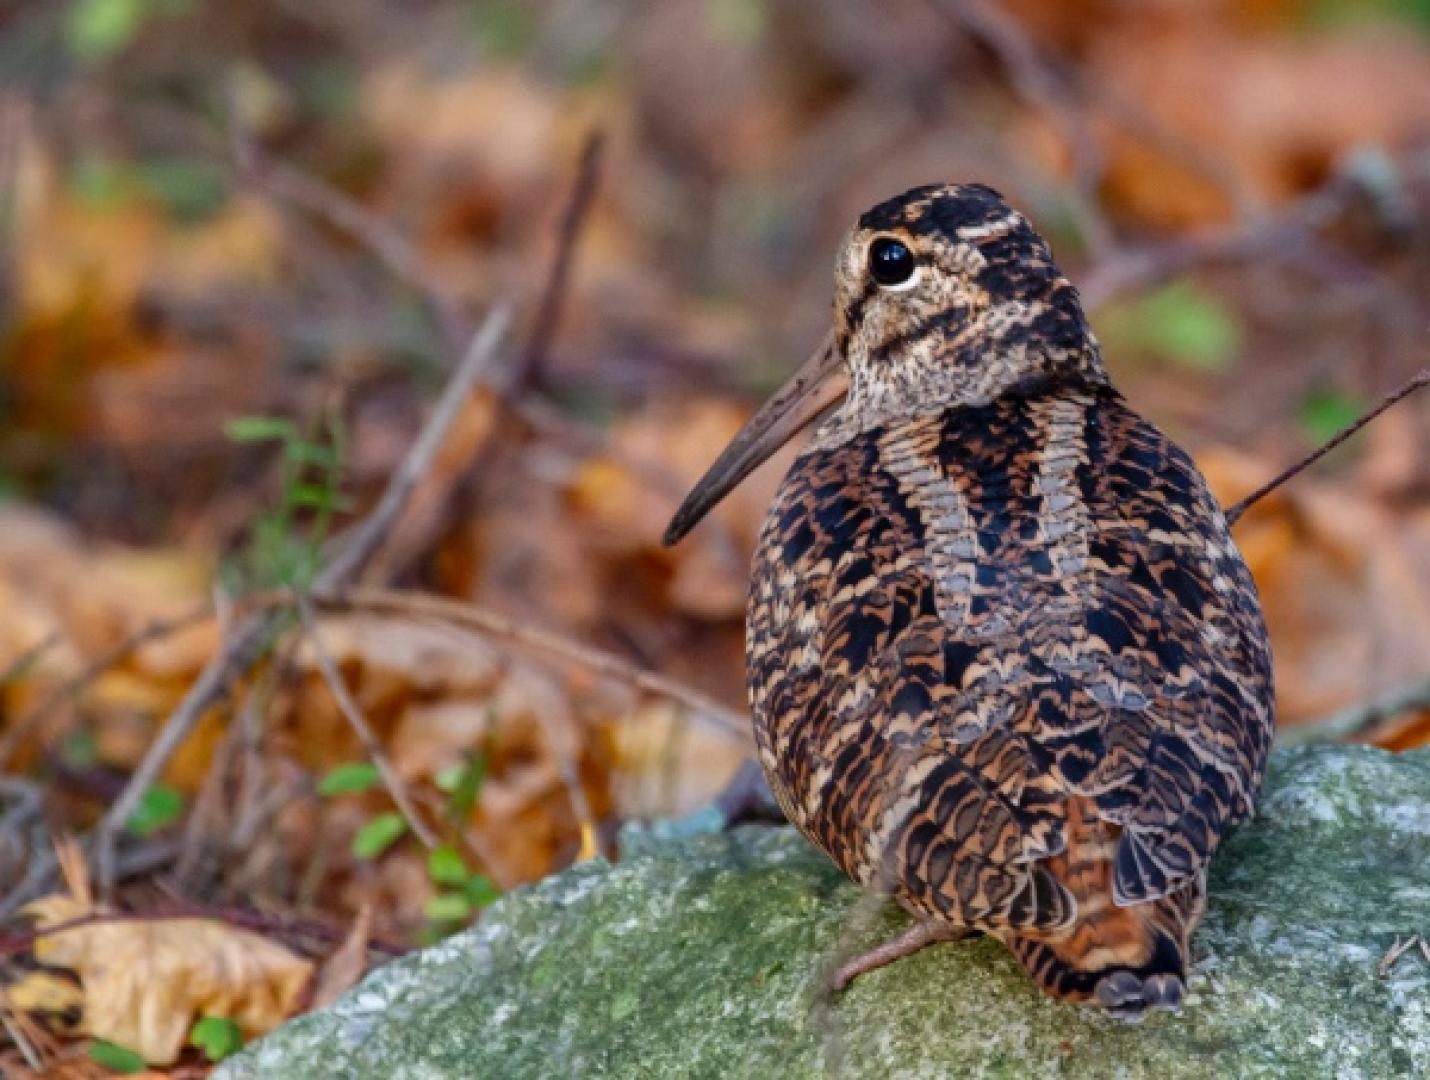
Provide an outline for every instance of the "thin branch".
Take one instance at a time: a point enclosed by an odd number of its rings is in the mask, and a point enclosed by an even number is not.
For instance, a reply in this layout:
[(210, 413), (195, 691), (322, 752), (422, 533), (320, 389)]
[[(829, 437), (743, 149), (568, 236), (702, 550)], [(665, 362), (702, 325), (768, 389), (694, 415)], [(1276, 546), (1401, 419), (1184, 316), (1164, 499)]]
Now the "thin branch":
[(979, 0), (940, 0), (938, 5), (945, 15), (992, 51), (1005, 70), (1014, 90), (1027, 102), (1047, 113), (1066, 141), (1072, 158), (1076, 198), (1074, 208), (1080, 229), (1094, 255), (1110, 250), (1115, 246), (1112, 230), (1097, 208), (1097, 193), (1104, 167), (1104, 154), (1083, 111), (1074, 105), (1072, 90), (1048, 63), (1015, 18), (995, 4)]
[[(0, 674), (0, 686), (6, 685), (20, 677), (29, 669), (46, 653), (60, 643), (62, 636), (60, 629), (54, 629), (24, 650), (10, 662)], [(0, 755), (1, 762), (4, 755)]]
[(1244, 262), (1263, 258), (1284, 261), (1320, 251), (1316, 231), (1337, 218), (1354, 199), (1366, 193), (1368, 180), (1360, 175), (1353, 163), (1335, 173), (1323, 186), (1275, 212), (1147, 246), (1120, 250), (1097, 262), (1084, 274), (1077, 290), (1088, 308), (1097, 308), (1124, 292), (1159, 284), (1192, 269), (1213, 265)]
[(514, 390), (543, 384), (549, 346), (555, 335), (564, 306), (576, 246), (597, 188), (605, 142), (604, 133), (596, 128), (587, 135), (582, 148), (576, 176), (560, 222), (557, 248), (537, 309), (531, 337), (519, 368)]
[(366, 610), (435, 621), (472, 630), (485, 637), (502, 638), (548, 654), (655, 695), (665, 697), (684, 705), (693, 715), (723, 733), (748, 742), (751, 736), (747, 718), (675, 679), (642, 668), (618, 656), (541, 629), (519, 623), (500, 614), (469, 603), (433, 595), (385, 589), (362, 587), (313, 593), (313, 600), (322, 608)]
[(48, 1045), (42, 1053), (41, 1044), (54, 1041), (42, 1029), (11, 1001), (7, 987), (0, 985), (0, 1022), (30, 1069), (37, 1073), (43, 1073), (47, 1067), (47, 1059), (53, 1057), (53, 1047)]
[(1225, 515), (1228, 525), (1234, 525), (1250, 507), (1335, 449), (1385, 412), (1399, 402), (1430, 383), (1430, 368), (1426, 368), (1385, 398), (1374, 408), (1343, 429), (1320, 447), (1261, 486), (1226, 510)]
[(236, 129), (233, 138), (233, 155), (240, 178), (326, 222), (370, 251), (396, 277), (418, 293), (430, 310), (448, 347), (455, 350), (471, 336), (470, 322), (449, 290), (427, 270), (421, 256), (392, 225), (337, 189), (289, 164), (267, 157), (246, 134)]
[(510, 308), (502, 305), (493, 309), (472, 339), (461, 362), (449, 381), (420, 434), (391, 478), (378, 503), (367, 517), (344, 536), (344, 545), (318, 574), (314, 582), (314, 590), (331, 590), (358, 576), (379, 548), (421, 479), (429, 470), (457, 415), (476, 387), (489, 373), (499, 344), (506, 334), (510, 319)]
[[(51, 888), (59, 865), (55, 855), (48, 851), (35, 851), (30, 859), (24, 878), (0, 899), (0, 923), (9, 918), (27, 902), (42, 895)], [(113, 858), (115, 881), (151, 873), (159, 867), (170, 864), (177, 855), (178, 845), (167, 838), (139, 843), (118, 852)]]
[[(344, 535), (344, 542), (314, 579), (314, 590), (325, 591), (341, 587), (361, 572), (383, 541), (438, 450), (461, 407), (492, 362), (511, 318), (507, 305), (493, 308), (473, 339), (419, 435), (369, 515)], [(283, 611), (256, 613), (243, 620), (221, 650), (210, 661), (165, 724), (130, 777), (124, 789), (98, 824), (94, 838), (97, 879), (104, 890), (113, 885), (115, 841), (147, 792), (206, 710), (224, 695), (232, 681), (257, 660), (282, 624)]]
[(33, 782), (19, 777), (0, 775), (0, 796), (11, 803), (0, 815), (0, 836), (13, 829), (18, 829), (25, 825), (31, 817), (39, 816), (43, 798), (43, 792), (39, 785)]
[(376, 734), (368, 723), (328, 650), (322, 641), (317, 619), (309, 598), (301, 595), (297, 601), (304, 631), (313, 648), (319, 669), (341, 711), (358, 737), (398, 810), (415, 836), (428, 849), (436, 847), (439, 841), (418, 812), (402, 779), (390, 762)]
[(1430, 677), (1392, 691), (1374, 701), (1345, 708), (1322, 718), (1279, 730), (1276, 737), (1279, 744), (1287, 746), (1303, 745), (1309, 743), (1351, 740), (1369, 733), (1385, 721), (1409, 712), (1430, 708)]

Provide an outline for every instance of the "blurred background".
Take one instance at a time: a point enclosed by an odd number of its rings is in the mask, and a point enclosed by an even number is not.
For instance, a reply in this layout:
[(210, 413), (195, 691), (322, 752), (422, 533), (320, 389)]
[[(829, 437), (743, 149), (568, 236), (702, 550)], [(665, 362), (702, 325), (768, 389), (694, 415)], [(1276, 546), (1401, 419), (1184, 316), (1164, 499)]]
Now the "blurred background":
[[(673, 506), (761, 397), (816, 345), (829, 325), (832, 258), (842, 234), (865, 207), (921, 182), (976, 179), (996, 187), (1033, 219), (1084, 296), (1119, 388), (1194, 454), (1227, 504), (1290, 464), (1430, 362), (1430, 5), (1421, 0), (890, 0), (723, 0), (607, 3), (326, 0), (13, 0), (0, 6), (0, 774), (0, 916), (57, 886), (54, 837), (89, 833), (128, 785), (136, 802), (117, 843), (121, 901), (137, 911), (162, 899), (314, 915), (341, 926), (366, 909), (377, 931), (408, 945), (460, 926), (502, 891), (599, 852), (612, 857), (621, 821), (685, 813), (716, 793), (743, 756), (743, 602), (752, 540), (787, 458), (759, 473), (676, 551), (657, 542)], [(1402, 748), (1430, 741), (1430, 396), (1405, 404), (1251, 512), (1236, 530), (1268, 605), (1282, 721)], [(512, 303), (517, 319), (360, 577), (379, 598), (276, 622), (149, 782), (133, 778), (161, 727), (241, 623), (246, 595), (311, 585), (339, 532), (371, 511), (491, 305)], [(376, 770), (350, 713), (368, 724), (397, 784)], [(461, 603), (438, 614), (400, 602), (420, 593)]]

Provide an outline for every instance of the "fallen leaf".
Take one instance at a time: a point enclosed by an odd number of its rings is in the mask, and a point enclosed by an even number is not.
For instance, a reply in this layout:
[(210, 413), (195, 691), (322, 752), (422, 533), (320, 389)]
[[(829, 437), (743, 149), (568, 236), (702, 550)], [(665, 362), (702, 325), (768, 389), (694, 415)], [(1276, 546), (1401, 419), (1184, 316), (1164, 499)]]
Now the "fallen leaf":
[[(181, 1052), (195, 1019), (206, 1015), (232, 1018), (249, 1039), (269, 1031), (293, 1012), (313, 975), (313, 963), (262, 937), (217, 920), (196, 918), (162, 919), (126, 918), (85, 924), (39, 937), (33, 951), (40, 963), (71, 969), (79, 976), (83, 991), (83, 1030), (94, 1038), (137, 1051), (149, 1064), (171, 1064)], [(24, 911), (43, 929), (88, 916), (93, 909), (69, 896), (55, 895), (28, 904)]]
[(319, 971), (311, 1006), (315, 1010), (330, 1005), (354, 986), (367, 970), (367, 947), (372, 925), (373, 905), (369, 902), (362, 905), (343, 943), (326, 960)]

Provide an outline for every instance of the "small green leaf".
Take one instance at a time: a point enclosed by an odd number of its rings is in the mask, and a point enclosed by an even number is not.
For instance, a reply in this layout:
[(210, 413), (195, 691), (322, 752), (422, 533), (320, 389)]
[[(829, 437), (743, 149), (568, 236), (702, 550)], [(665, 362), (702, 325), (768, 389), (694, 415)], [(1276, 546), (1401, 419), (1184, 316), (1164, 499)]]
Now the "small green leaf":
[(424, 906), (424, 914), (430, 922), (455, 922), (467, 919), (472, 913), (472, 903), (463, 893), (443, 893), (429, 899)]
[(473, 907), (479, 908), (487, 906), (500, 898), (501, 893), (495, 884), (486, 875), (475, 873), (468, 878), (463, 891), (466, 898)]
[(1129, 350), (1153, 355), (1171, 363), (1194, 370), (1212, 372), (1225, 370), (1234, 363), (1242, 347), (1243, 335), (1237, 315), (1216, 296), (1184, 280), (1172, 284), (1132, 301), (1108, 306), (1098, 320), (1109, 351)]
[(539, 32), (540, 24), (529, 7), (511, 0), (490, 0), (473, 8), (472, 28), (480, 47), (487, 55), (500, 58), (518, 56), (528, 48)]
[(330, 487), (312, 484), (297, 484), (287, 491), (287, 500), (291, 506), (324, 510), (329, 509), (350, 509), (350, 501), (339, 494)]
[(90, 61), (102, 60), (126, 48), (132, 41), (148, 12), (147, 0), (74, 0), (69, 9), (65, 22), (65, 39), (72, 53), (81, 60)]
[(295, 438), (295, 428), (292, 421), (276, 417), (251, 416), (231, 419), (225, 423), (225, 434), (232, 441), (240, 443), (262, 442), (280, 440), (289, 440)]
[(337, 453), (331, 446), (295, 439), (289, 441), (284, 449), (285, 455), (295, 463), (316, 465), (331, 470), (338, 464)]
[(93, 1039), (89, 1045), (88, 1053), (91, 1060), (115, 1073), (130, 1075), (145, 1071), (147, 1066), (143, 1057), (135, 1051), (100, 1039)]
[(390, 847), (406, 832), (407, 826), (402, 817), (395, 812), (387, 812), (379, 815), (366, 822), (354, 837), (351, 848), (352, 853), (357, 859), (368, 860), (378, 857)]
[(1235, 358), (1241, 346), (1242, 337), (1240, 327), (1234, 315), (1218, 298), (1185, 282), (1179, 282), (1149, 295), (1138, 306), (1139, 336), (1148, 347), (1172, 362), (1190, 368), (1206, 371), (1224, 371)]
[(444, 845), (431, 851), (428, 857), (428, 868), (429, 876), (433, 882), (440, 885), (463, 886), (468, 881), (469, 871), (461, 855), (452, 846)]
[(216, 1062), (221, 1061), (235, 1053), (243, 1044), (241, 1029), (235, 1021), (229, 1018), (205, 1015), (196, 1021), (190, 1031), (189, 1040), (192, 1044), (202, 1050), (209, 1060)]
[(436, 778), (437, 787), (448, 793), (447, 813), (450, 819), (460, 822), (469, 817), (475, 805), (484, 779), (486, 768), (486, 755), (483, 749), (475, 750), (463, 765), (444, 770)]
[(127, 823), (129, 831), (140, 837), (148, 837), (177, 820), (183, 811), (184, 801), (180, 792), (164, 785), (155, 785), (144, 793), (137, 808)]
[(372, 789), (378, 785), (381, 779), (379, 771), (375, 765), (370, 762), (351, 762), (335, 766), (323, 776), (318, 786), (318, 793), (325, 797), (361, 793)]
[(440, 791), (449, 794), (455, 790), (460, 783), (467, 770), (466, 763), (447, 766), (438, 771), (433, 778), (433, 783)]
[(733, 42), (750, 43), (759, 41), (768, 28), (770, 17), (765, 0), (709, 0), (707, 11), (710, 24), (721, 36)]
[(136, 167), (136, 175), (140, 189), (152, 200), (162, 205), (171, 218), (181, 223), (196, 223), (212, 217), (228, 199), (228, 186), (225, 174), (216, 164), (207, 161), (174, 157), (153, 159), (142, 162)]
[(1309, 439), (1317, 444), (1324, 443), (1360, 417), (1363, 411), (1362, 403), (1352, 396), (1333, 390), (1316, 390), (1306, 395), (1301, 404), (1300, 415), (1301, 427)]
[(83, 770), (94, 766), (99, 760), (97, 741), (93, 732), (86, 729), (78, 729), (65, 737), (61, 744), (60, 757), (69, 768), (76, 770)]
[(68, 188), (76, 199), (95, 210), (114, 210), (122, 206), (131, 193), (131, 186), (126, 168), (111, 158), (95, 154), (87, 154), (74, 162), (68, 176)]

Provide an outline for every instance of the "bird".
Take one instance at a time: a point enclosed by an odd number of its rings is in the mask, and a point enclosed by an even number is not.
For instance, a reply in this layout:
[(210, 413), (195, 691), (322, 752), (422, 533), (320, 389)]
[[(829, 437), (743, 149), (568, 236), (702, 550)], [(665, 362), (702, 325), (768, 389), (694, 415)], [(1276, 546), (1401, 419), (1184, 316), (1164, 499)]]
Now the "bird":
[(777, 491), (755, 546), (746, 614), (746, 676), (758, 759), (783, 814), (852, 880), (897, 902), (914, 920), (906, 932), (839, 967), (833, 988), (935, 942), (982, 934), (1001, 940), (1044, 993), (1131, 1020), (1184, 1003), (1192, 933), (1206, 909), (1208, 864), (1229, 829), (1253, 813), (1275, 724), (1271, 656), (1258, 593), (1222, 510), (1192, 459), (1114, 388), (1078, 294), (1031, 223), (990, 187), (970, 183), (921, 186), (869, 209), (845, 237), (836, 260), (833, 334), (737, 434), (673, 516), (663, 542), (673, 545), (750, 472), (808, 425), (819, 422)]

